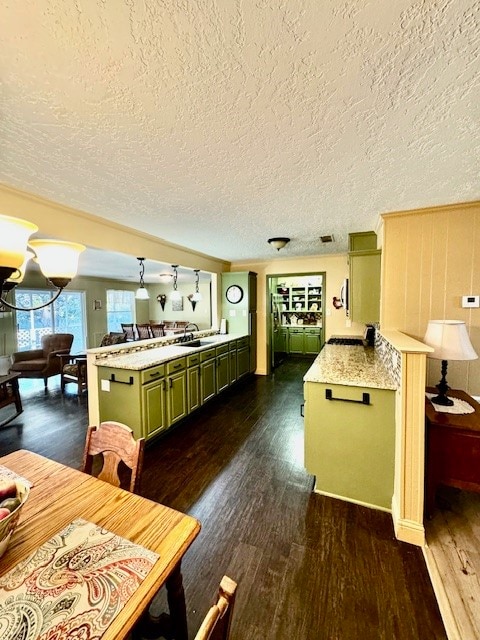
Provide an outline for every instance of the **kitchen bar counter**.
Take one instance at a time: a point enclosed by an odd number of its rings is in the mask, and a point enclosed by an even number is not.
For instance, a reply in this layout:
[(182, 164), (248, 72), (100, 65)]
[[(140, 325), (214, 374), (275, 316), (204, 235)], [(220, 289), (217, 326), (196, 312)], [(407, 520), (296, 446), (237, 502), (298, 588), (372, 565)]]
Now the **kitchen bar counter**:
[(314, 382), (330, 384), (336, 384), (392, 390), (396, 389), (397, 385), (373, 347), (334, 345), (326, 344), (304, 377), (304, 382)]
[[(225, 335), (216, 334), (198, 338), (195, 335), (195, 341), (199, 339), (206, 344), (199, 347), (186, 347), (188, 343), (175, 344), (140, 350), (135, 350), (135, 346), (139, 342), (127, 343), (132, 346), (128, 353), (120, 353), (118, 356), (113, 353), (107, 357), (95, 360), (95, 365), (99, 366), (136, 371), (140, 371), (172, 360), (224, 344), (227, 344), (232, 341), (247, 336), (228, 334)], [(93, 353), (100, 351), (99, 349), (93, 349), (88, 352)]]

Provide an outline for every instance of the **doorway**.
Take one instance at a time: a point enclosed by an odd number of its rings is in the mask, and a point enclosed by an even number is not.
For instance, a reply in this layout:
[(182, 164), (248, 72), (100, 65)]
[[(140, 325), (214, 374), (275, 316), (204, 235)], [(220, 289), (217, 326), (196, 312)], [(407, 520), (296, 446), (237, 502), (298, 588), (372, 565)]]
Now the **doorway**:
[(267, 360), (269, 373), (286, 361), (289, 357), (300, 356), (316, 356), (324, 345), (325, 328), (324, 299), (326, 280), (326, 272), (309, 272), (298, 274), (279, 274), (267, 276)]

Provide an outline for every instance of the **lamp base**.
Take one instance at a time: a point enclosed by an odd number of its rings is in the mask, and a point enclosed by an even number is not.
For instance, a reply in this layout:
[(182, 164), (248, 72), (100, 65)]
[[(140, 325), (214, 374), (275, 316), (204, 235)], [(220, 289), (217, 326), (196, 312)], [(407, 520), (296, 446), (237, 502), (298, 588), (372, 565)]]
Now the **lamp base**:
[(454, 401), (449, 398), (448, 396), (439, 394), (439, 395), (432, 398), (431, 397), (431, 402), (438, 405), (445, 406), (453, 406), (454, 402)]
[(447, 391), (450, 390), (446, 380), (447, 366), (447, 361), (442, 359), (442, 363), (441, 372), (442, 376), (440, 382), (436, 386), (439, 392), (437, 396), (430, 400), (435, 404), (443, 406), (453, 406), (454, 402), (447, 395)]

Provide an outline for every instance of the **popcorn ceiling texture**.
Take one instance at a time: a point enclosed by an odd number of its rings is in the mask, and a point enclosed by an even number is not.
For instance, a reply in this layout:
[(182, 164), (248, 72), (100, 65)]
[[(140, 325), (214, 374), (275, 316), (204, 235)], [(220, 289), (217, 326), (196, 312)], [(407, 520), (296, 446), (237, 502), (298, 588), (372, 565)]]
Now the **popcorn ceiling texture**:
[[(310, 255), (347, 250), (347, 232), (374, 229), (379, 212), (477, 199), (479, 98), (478, 75), (480, 1), (467, 0), (277, 0), (143, 0), (78, 0), (71, 2), (26, 0), (1, 4), (0, 62), (2, 75), (0, 180), (7, 184), (138, 229), (210, 255), (231, 260), (274, 257), (266, 239), (277, 234), (293, 238), (281, 255)], [(337, 242), (322, 246), (318, 236), (332, 232)]]

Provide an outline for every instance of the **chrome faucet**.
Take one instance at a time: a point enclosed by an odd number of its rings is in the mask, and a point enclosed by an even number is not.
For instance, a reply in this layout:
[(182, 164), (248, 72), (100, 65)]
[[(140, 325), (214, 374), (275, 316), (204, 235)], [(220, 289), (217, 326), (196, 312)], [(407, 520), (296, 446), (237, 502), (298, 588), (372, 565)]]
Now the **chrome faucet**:
[[(187, 331), (190, 327), (194, 327), (196, 331), (199, 331), (198, 325), (194, 323), (189, 322), (185, 327), (184, 330), (184, 335), (182, 341), (183, 342), (187, 342)], [(189, 337), (190, 335), (189, 340), (193, 340), (194, 336), (193, 337), (193, 332), (190, 332)]]

